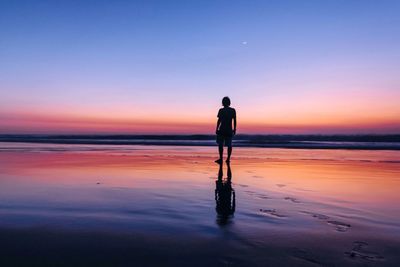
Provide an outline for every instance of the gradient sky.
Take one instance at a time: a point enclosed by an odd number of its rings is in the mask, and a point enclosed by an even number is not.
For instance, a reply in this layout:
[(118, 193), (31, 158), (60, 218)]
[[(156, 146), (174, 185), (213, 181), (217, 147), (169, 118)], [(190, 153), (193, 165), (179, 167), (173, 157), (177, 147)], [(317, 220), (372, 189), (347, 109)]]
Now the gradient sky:
[(299, 1), (36, 1), (0, 0), (0, 133), (212, 133), (221, 99), (225, 95), (230, 96), (238, 114), (238, 133), (400, 133), (400, 1), (313, 1), (309, 0)]

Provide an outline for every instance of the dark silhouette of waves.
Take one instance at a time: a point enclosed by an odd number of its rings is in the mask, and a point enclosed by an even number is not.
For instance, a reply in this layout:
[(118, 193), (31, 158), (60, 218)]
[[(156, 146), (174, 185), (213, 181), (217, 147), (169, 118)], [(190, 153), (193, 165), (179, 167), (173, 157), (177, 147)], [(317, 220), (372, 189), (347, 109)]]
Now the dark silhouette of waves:
[[(233, 142), (236, 147), (260, 147), (283, 148), (331, 149), (360, 149), (383, 150), (400, 150), (400, 134), (392, 135), (236, 135)], [(215, 146), (215, 135), (68, 135), (8, 134), (4, 134), (0, 136), (0, 142), (44, 143), (53, 144), (85, 144), (108, 145), (153, 145), (194, 146)]]

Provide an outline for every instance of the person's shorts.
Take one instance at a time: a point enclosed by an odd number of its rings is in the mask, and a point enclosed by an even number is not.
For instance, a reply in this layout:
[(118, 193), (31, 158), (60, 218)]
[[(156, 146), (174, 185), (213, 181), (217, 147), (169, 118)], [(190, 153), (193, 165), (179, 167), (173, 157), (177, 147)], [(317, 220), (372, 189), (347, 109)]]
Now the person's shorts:
[(219, 146), (223, 146), (230, 147), (232, 146), (232, 136), (222, 135), (217, 135), (216, 141)]

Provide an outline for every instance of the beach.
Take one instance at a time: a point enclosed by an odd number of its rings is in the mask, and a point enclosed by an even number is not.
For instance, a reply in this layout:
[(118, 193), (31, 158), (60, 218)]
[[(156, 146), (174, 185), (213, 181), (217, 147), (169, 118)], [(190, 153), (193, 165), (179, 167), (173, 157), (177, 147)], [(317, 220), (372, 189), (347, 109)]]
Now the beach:
[(397, 266), (400, 261), (400, 150), (297, 149), (248, 147), (234, 148), (230, 169), (224, 162), (221, 170), (214, 162), (217, 156), (217, 148), (213, 146), (122, 145), (16, 143), (2, 142), (0, 148), (0, 266)]

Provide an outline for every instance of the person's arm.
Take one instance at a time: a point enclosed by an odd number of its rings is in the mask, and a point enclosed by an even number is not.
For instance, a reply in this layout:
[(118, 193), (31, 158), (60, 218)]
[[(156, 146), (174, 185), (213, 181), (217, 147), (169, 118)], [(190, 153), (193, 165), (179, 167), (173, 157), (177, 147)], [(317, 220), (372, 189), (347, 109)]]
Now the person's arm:
[(219, 117), (218, 118), (216, 128), (216, 132), (215, 130), (216, 134), (218, 134), (218, 130), (221, 123), (221, 121)]
[(216, 128), (216, 132), (215, 130), (216, 134), (218, 134), (218, 132), (221, 122), (220, 116), (221, 114), (221, 110), (219, 110), (217, 116), (218, 118)]
[(237, 122), (236, 116), (236, 112), (235, 110), (233, 119), (234, 121), (234, 125), (233, 134), (235, 135), (236, 134)]

